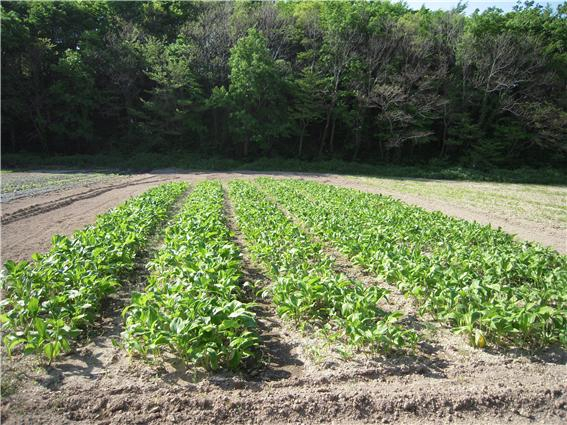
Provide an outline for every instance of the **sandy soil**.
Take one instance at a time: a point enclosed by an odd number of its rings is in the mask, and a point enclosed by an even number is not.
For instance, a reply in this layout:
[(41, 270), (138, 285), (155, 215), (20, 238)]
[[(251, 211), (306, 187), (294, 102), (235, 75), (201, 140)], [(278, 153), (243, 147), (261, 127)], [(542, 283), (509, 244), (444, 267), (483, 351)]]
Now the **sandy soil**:
[(29, 260), (33, 253), (47, 251), (51, 245), (51, 239), (54, 234), (69, 235), (88, 224), (93, 223), (98, 215), (107, 211), (130, 197), (138, 194), (169, 179), (161, 176), (138, 176), (116, 183), (104, 184), (89, 188), (75, 188), (51, 192), (2, 204), (1, 252), (1, 259), (2, 263), (7, 260)]
[(370, 177), (350, 177), (360, 182), (376, 187), (414, 195), (432, 200), (439, 200), (467, 207), (479, 211), (487, 211), (505, 219), (520, 219), (524, 221), (529, 220), (550, 227), (567, 230), (567, 186), (537, 185), (529, 184), (459, 181), (409, 178), (399, 179), (393, 179)]
[[(47, 368), (33, 357), (3, 359), (3, 385), (14, 386), (16, 393), (3, 399), (1, 417), (3, 423), (88, 424), (258, 423), (403, 423), (408, 424), (467, 423), (562, 424), (567, 422), (567, 353), (558, 347), (539, 353), (528, 353), (515, 350), (480, 350), (472, 348), (459, 336), (418, 313), (416, 307), (394, 288), (355, 267), (328, 246), (327, 253), (335, 257), (337, 270), (370, 285), (382, 285), (391, 291), (386, 308), (401, 310), (405, 315), (404, 323), (420, 332), (423, 340), (413, 353), (380, 356), (357, 353), (341, 354), (339, 347), (327, 345), (312, 333), (298, 334), (292, 324), (280, 321), (269, 301), (258, 299), (257, 313), (262, 336), (263, 364), (240, 375), (226, 374), (208, 375), (198, 370), (189, 369), (169, 358), (152, 365), (130, 357), (112, 341), (119, 341), (122, 325), (121, 310), (128, 302), (132, 291), (143, 288), (145, 280), (143, 264), (151, 255), (151, 251), (141, 258), (138, 272), (108, 302), (91, 338)], [(125, 188), (118, 188), (4, 225), (3, 234), (13, 238), (7, 252), (26, 258), (28, 252), (47, 248), (52, 233), (70, 232), (94, 220), (94, 216), (161, 181), (176, 177), (191, 181), (212, 178), (254, 177), (258, 174), (225, 173), (173, 174), (167, 170), (151, 179)], [(229, 223), (243, 252), (244, 277), (258, 288), (271, 283), (250, 259), (227, 202)], [(335, 184), (347, 184), (338, 176), (317, 176)], [(54, 201), (70, 194), (62, 192), (52, 196)], [(50, 198), (43, 198), (35, 203), (47, 203)], [(157, 237), (153, 249), (160, 245)]]
[(60, 190), (67, 189), (85, 187), (100, 184), (114, 182), (120, 179), (120, 175), (115, 173), (105, 172), (94, 173), (90, 172), (82, 172), (59, 170), (40, 170), (29, 172), (13, 172), (0, 174), (0, 202), (3, 203)]

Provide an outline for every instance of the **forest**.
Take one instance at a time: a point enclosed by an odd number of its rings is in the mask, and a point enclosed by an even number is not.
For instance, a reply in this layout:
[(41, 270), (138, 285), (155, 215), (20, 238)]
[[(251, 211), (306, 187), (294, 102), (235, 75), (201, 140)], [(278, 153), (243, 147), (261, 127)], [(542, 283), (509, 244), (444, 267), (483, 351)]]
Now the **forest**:
[(472, 167), (563, 166), (567, 165), (567, 2), (553, 8), (526, 2), (506, 13), (496, 7), (466, 15), (463, 3), (450, 11), (412, 10), (406, 4), (383, 1), (270, 1), (200, 2), (178, 1), (132, 2), (1, 2), (1, 75), (2, 153), (37, 153), (49, 155), (158, 153), (176, 155), (185, 153), (241, 159), (278, 157), (310, 160), (331, 159), (391, 164), (449, 163)]

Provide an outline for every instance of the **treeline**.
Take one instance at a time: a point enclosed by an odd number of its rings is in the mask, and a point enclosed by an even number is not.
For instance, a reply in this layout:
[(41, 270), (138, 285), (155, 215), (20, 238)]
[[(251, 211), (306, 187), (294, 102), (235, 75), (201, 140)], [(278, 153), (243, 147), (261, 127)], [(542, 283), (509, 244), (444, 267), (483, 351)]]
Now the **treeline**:
[(190, 153), (238, 158), (269, 156), (310, 159), (337, 158), (356, 161), (405, 163), (450, 162), (470, 166), (565, 165), (567, 154), (567, 2), (552, 10), (528, 2), (505, 14), (496, 8), (466, 16), (461, 6), (451, 11), (411, 10), (402, 3), (358, 1), (344, 2), (305, 1), (291, 2), (3, 2), (2, 7), (2, 151), (76, 154), (149, 152), (158, 153)]

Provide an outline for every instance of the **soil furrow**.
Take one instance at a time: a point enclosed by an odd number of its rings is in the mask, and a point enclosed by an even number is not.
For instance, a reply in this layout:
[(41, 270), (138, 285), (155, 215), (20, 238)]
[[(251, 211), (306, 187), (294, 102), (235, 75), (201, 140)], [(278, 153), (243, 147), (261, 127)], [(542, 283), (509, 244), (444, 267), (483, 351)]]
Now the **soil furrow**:
[(138, 180), (103, 187), (89, 190), (81, 193), (62, 197), (58, 199), (39, 204), (32, 205), (28, 207), (20, 209), (2, 216), (0, 224), (5, 225), (22, 219), (27, 218), (73, 204), (75, 202), (91, 198), (93, 198), (109, 191), (136, 185), (164, 181), (163, 177), (151, 180), (154, 177), (146, 177)]
[[(261, 187), (255, 183), (256, 187), (273, 203), (277, 206), (282, 213), (313, 240), (321, 245), (323, 253), (333, 260), (333, 271), (344, 275), (351, 280), (362, 282), (366, 286), (377, 286), (387, 290), (388, 294), (379, 305), (386, 312), (400, 311), (405, 315), (402, 323), (408, 327), (418, 331), (424, 327), (425, 320), (419, 317), (418, 308), (416, 304), (412, 300), (408, 298), (396, 287), (366, 271), (360, 266), (351, 262), (337, 247), (330, 242), (324, 240), (311, 229), (309, 225), (298, 217), (291, 213), (283, 204)], [(306, 193), (301, 194), (314, 203), (316, 201)], [(431, 316), (426, 318), (430, 320)]]
[(117, 291), (103, 300), (99, 318), (89, 329), (86, 337), (76, 343), (72, 351), (50, 365), (46, 367), (42, 376), (37, 376), (22, 375), (21, 371), (30, 362), (39, 364), (37, 359), (21, 356), (3, 360), (3, 371), (15, 386), (26, 385), (21, 379), (33, 380), (52, 391), (58, 392), (72, 387), (107, 374), (112, 374), (115, 369), (123, 367), (127, 356), (119, 346), (120, 337), (123, 327), (122, 311), (129, 304), (133, 291), (142, 291), (147, 282), (148, 271), (146, 265), (162, 244), (165, 229), (169, 223), (170, 219), (179, 211), (188, 192), (184, 192), (170, 209), (166, 218), (153, 233), (143, 250), (136, 257), (134, 269), (122, 279), (122, 284)]
[(263, 380), (277, 380), (301, 376), (303, 372), (302, 367), (304, 363), (297, 352), (300, 348), (297, 340), (293, 342), (291, 332), (285, 327), (275, 311), (275, 307), (255, 292), (269, 287), (272, 283), (252, 261), (242, 234), (237, 225), (232, 205), (227, 194), (226, 188), (223, 184), (223, 189), (225, 193), (225, 215), (228, 227), (234, 235), (233, 240), (241, 252), (242, 260), (243, 281), (251, 284), (248, 293), (249, 299), (257, 304), (254, 310), (256, 314), (263, 350), (260, 368), (252, 372), (252, 379)]
[(151, 188), (168, 180), (160, 180), (151, 182), (141, 182), (136, 185), (128, 186), (111, 190), (93, 197), (77, 201), (70, 205), (30, 217), (21, 219), (6, 225), (1, 225), (1, 261), (3, 262), (9, 259), (16, 261), (29, 260), (35, 252), (47, 252), (51, 246), (51, 239), (54, 234), (69, 236), (76, 230), (94, 222), (99, 214), (104, 213), (129, 198), (138, 195)]

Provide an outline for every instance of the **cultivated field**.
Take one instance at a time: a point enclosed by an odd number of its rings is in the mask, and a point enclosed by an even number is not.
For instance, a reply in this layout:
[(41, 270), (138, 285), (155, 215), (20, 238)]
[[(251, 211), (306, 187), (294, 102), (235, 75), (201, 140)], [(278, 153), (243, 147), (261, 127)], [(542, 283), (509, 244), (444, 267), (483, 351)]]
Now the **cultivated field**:
[(567, 253), (567, 186), (548, 186), (528, 184), (518, 184), (448, 181), (416, 179), (388, 179), (356, 177), (351, 179), (354, 184), (372, 188), (386, 194), (391, 195), (410, 203), (414, 203), (428, 209), (435, 209), (466, 219), (501, 227), (523, 239), (535, 241), (554, 248), (563, 253)]
[(565, 255), (566, 189), (558, 187), (373, 179), (328, 175), (213, 173), (184, 173), (168, 170), (141, 175), (70, 173), (2, 173), (2, 262), (6, 262), (3, 274), (2, 423), (235, 423), (565, 423), (567, 416), (567, 261)]

